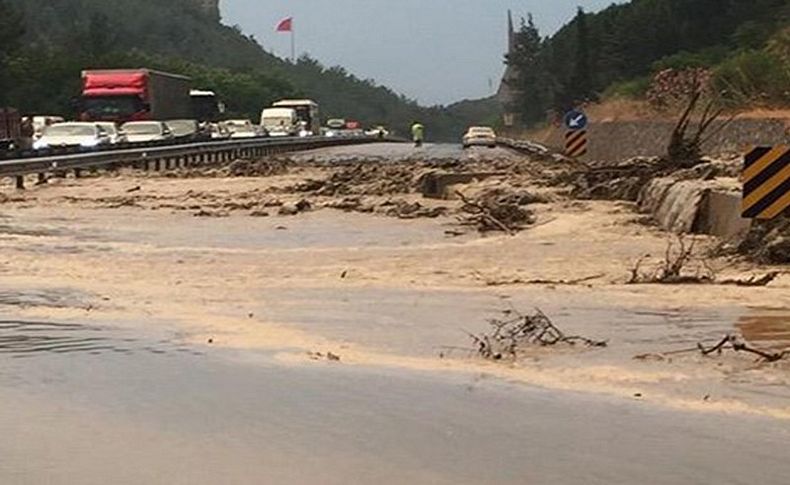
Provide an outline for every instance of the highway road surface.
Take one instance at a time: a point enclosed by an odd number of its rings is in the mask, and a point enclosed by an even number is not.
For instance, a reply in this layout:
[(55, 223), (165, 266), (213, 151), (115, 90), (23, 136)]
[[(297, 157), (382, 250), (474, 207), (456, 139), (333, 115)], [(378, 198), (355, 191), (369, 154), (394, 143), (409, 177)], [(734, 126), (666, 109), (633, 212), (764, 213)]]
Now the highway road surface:
[[(788, 370), (784, 364), (756, 365), (753, 358), (727, 354), (705, 358), (689, 352), (669, 359), (635, 360), (633, 356), (689, 347), (739, 329), (747, 336), (782, 338), (781, 315), (790, 305), (783, 281), (774, 288), (623, 286), (628, 263), (648, 253), (663, 254), (667, 235), (638, 223), (632, 207), (618, 202), (569, 200), (563, 191), (547, 192), (545, 202), (534, 206), (537, 223), (515, 235), (482, 234), (458, 223), (463, 214), (458, 200), (430, 201), (390, 183), (419, 176), (424, 162), (497, 163), (511, 167), (510, 183), (536, 190), (549, 190), (529, 178), (542, 168), (510, 151), (431, 145), (419, 150), (401, 143), (324, 149), (292, 155), (284, 170), (267, 165), (264, 175), (237, 178), (213, 169), (158, 174), (127, 171), (82, 179), (56, 179), (23, 192), (5, 191), (0, 228), (4, 275), (0, 287), (0, 484), (71, 485), (208, 484), (452, 484), (675, 485), (695, 483), (785, 485), (790, 474), (790, 426)], [(607, 340), (608, 348), (530, 348), (515, 362), (489, 362), (475, 356), (467, 332), (485, 332), (488, 319), (514, 307), (526, 312), (541, 307), (567, 332)], [(440, 208), (439, 215), (412, 217), (415, 202), (421, 210)], [(305, 199), (312, 209), (297, 214), (285, 209)], [(470, 183), (476, 191), (506, 183), (490, 180)], [(561, 284), (583, 276), (584, 284)]]

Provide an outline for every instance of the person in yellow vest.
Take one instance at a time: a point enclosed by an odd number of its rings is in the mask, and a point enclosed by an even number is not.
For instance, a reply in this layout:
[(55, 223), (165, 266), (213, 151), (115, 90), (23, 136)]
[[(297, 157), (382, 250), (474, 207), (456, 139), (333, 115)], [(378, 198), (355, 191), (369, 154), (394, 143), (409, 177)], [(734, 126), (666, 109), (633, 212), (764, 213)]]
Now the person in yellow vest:
[(421, 147), (424, 141), (425, 133), (425, 127), (419, 121), (415, 121), (411, 128), (412, 136), (415, 146), (416, 147)]

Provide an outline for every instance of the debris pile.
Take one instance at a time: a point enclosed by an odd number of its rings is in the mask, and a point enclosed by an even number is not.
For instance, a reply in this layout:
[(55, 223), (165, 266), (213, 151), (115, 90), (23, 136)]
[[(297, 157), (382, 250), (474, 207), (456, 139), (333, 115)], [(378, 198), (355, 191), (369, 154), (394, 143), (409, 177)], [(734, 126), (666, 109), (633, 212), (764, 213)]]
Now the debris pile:
[(580, 343), (588, 347), (605, 347), (609, 344), (605, 341), (598, 341), (578, 336), (568, 336), (554, 324), (545, 313), (538, 309), (534, 315), (525, 315), (513, 310), (504, 311), (504, 319), (494, 319), (488, 320), (492, 331), (477, 335), (469, 334), (478, 355), (489, 360), (501, 360), (507, 358), (515, 359), (528, 346), (553, 346), (559, 344), (575, 345)]
[(790, 213), (780, 217), (770, 221), (756, 221), (747, 235), (738, 247), (738, 252), (760, 263), (771, 264), (790, 264)]
[(710, 348), (706, 348), (702, 343), (698, 343), (698, 348), (701, 353), (706, 356), (714, 353), (721, 354), (726, 349), (731, 349), (737, 352), (744, 352), (759, 356), (760, 361), (769, 362), (776, 362), (790, 356), (790, 350), (786, 350), (781, 352), (774, 352), (758, 349), (750, 346), (735, 335), (726, 335), (718, 344)]
[(575, 171), (560, 173), (553, 181), (553, 185), (571, 185), (571, 196), (582, 199), (605, 200), (621, 200), (636, 201), (643, 187), (653, 178), (659, 175), (662, 171), (663, 160), (657, 157), (651, 158), (638, 157), (619, 163), (602, 165)]
[(234, 177), (265, 177), (269, 176), (282, 175), (288, 173), (288, 166), (286, 161), (278, 159), (258, 159), (254, 160), (246, 159), (237, 159), (230, 163), (226, 168), (227, 174)]
[(293, 203), (286, 203), (280, 206), (278, 211), (278, 215), (283, 216), (292, 216), (297, 215), (301, 213), (310, 211), (313, 207), (309, 201), (305, 199), (302, 199)]
[(501, 189), (494, 189), (482, 193), (473, 200), (458, 192), (456, 194), (464, 204), (461, 209), (462, 214), (459, 218), (461, 224), (475, 227), (481, 232), (501, 231), (513, 235), (527, 226), (535, 223), (536, 219), (532, 211), (524, 206), (542, 199), (526, 192), (508, 192)]
[[(685, 236), (681, 235), (676, 237), (676, 242), (672, 240), (668, 242), (663, 261), (657, 264), (652, 270), (645, 272), (642, 268), (644, 262), (650, 255), (645, 256), (638, 260), (630, 271), (631, 275), (626, 284), (644, 284), (648, 283), (665, 284), (712, 283), (715, 279), (715, 273), (706, 265), (704, 260), (697, 257), (694, 252), (696, 240), (692, 240), (690, 244), (686, 244)], [(694, 265), (693, 269), (688, 269), (690, 265)]]
[(699, 353), (703, 356), (722, 355), (725, 350), (731, 350), (737, 353), (745, 353), (757, 356), (757, 363), (774, 363), (790, 357), (790, 349), (786, 349), (781, 351), (775, 351), (757, 348), (745, 342), (741, 336), (731, 334), (727, 334), (717, 343), (709, 347), (701, 342), (697, 343), (696, 347), (682, 349), (660, 353), (649, 353), (637, 355), (633, 359), (640, 360), (668, 360), (671, 356), (694, 353)]
[(765, 287), (781, 276), (782, 272), (774, 271), (761, 276), (754, 275), (744, 279), (719, 279), (717, 274), (708, 263), (707, 257), (695, 254), (695, 239), (689, 245), (682, 234), (676, 237), (677, 241), (669, 240), (663, 260), (648, 271), (643, 271), (642, 265), (650, 255), (646, 255), (638, 260), (630, 271), (630, 278), (625, 284), (708, 284), (729, 285), (743, 287)]
[(402, 164), (359, 164), (346, 167), (332, 173), (328, 178), (321, 180), (311, 179), (286, 189), (295, 192), (304, 192), (322, 196), (355, 195), (370, 195), (379, 196), (411, 192), (416, 188), (415, 166)]
[(418, 202), (410, 202), (402, 200), (390, 200), (379, 205), (376, 211), (391, 217), (396, 217), (402, 219), (431, 218), (436, 218), (447, 214), (448, 208), (441, 206), (427, 207)]

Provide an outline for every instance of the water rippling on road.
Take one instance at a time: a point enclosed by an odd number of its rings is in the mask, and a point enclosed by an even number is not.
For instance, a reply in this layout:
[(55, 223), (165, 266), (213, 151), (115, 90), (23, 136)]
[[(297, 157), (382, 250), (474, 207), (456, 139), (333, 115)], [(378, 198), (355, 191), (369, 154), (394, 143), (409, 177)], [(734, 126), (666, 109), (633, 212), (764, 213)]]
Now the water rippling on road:
[(130, 354), (136, 352), (143, 352), (162, 355), (172, 352), (189, 353), (195, 355), (202, 355), (202, 353), (167, 340), (161, 340), (154, 343), (132, 338), (123, 338), (102, 327), (79, 324), (13, 320), (0, 321), (0, 355), (5, 354), (15, 358), (21, 358), (49, 354), (63, 354), (80, 353), (98, 355), (109, 352), (121, 354)]

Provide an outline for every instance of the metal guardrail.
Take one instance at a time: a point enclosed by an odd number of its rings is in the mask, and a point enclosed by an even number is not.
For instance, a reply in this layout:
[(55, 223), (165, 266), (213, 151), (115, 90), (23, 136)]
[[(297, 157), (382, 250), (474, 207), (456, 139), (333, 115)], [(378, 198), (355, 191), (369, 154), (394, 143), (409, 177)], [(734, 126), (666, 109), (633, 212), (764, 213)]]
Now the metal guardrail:
[(231, 140), (130, 148), (123, 148), (84, 153), (44, 156), (0, 161), (0, 177), (16, 177), (16, 188), (24, 188), (24, 176), (38, 174), (40, 180), (46, 180), (47, 173), (62, 173), (72, 169), (79, 178), (81, 170), (104, 167), (135, 166), (144, 170), (163, 170), (200, 164), (202, 165), (229, 161), (241, 157), (264, 156), (282, 153), (337, 146), (365, 144), (396, 141), (374, 137), (340, 138), (309, 137), (284, 139), (272, 138), (260, 138), (245, 140)]

